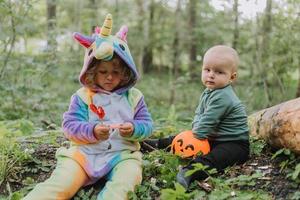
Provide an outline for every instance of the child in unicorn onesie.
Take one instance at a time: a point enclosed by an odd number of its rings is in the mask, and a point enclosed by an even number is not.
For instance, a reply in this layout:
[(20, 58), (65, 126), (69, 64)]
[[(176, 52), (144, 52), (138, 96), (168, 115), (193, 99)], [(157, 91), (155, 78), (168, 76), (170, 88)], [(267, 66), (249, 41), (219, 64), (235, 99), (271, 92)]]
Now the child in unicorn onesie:
[(108, 14), (101, 29), (97, 27), (92, 37), (83, 36), (79, 33), (74, 33), (74, 39), (86, 48), (84, 64), (79, 77), (80, 83), (84, 86), (71, 97), (70, 109), (63, 115), (63, 128), (65, 135), (72, 143), (71, 147), (67, 149), (62, 147), (56, 152), (57, 166), (50, 178), (44, 182), (37, 185), (24, 199), (29, 200), (68, 199), (72, 198), (81, 187), (95, 182), (102, 178), (107, 180), (106, 184), (98, 195), (97, 199), (107, 199), (112, 200), (127, 199), (128, 191), (134, 191), (135, 186), (142, 182), (142, 156), (139, 143), (152, 134), (152, 120), (141, 92), (133, 87), (138, 79), (138, 74), (127, 44), (126, 37), (128, 29), (124, 25), (116, 35), (111, 35), (112, 21), (112, 16)]

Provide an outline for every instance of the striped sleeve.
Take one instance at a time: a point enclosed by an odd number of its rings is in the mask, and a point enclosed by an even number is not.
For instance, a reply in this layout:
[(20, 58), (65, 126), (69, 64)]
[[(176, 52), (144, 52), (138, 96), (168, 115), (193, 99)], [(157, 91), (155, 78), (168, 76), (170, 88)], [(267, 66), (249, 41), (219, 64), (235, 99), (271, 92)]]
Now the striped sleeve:
[(64, 131), (65, 136), (70, 140), (78, 144), (85, 144), (94, 143), (98, 140), (94, 137), (93, 130), (96, 123), (94, 123), (88, 122), (88, 107), (86, 103), (84, 103), (82, 99), (76, 94), (74, 94), (71, 98), (71, 100), (68, 111), (64, 113), (63, 118), (62, 126)]
[(152, 134), (153, 128), (153, 122), (150, 114), (148, 111), (146, 104), (144, 100), (144, 97), (141, 97), (135, 108), (135, 112), (134, 119), (130, 122), (134, 124), (134, 131), (133, 135), (129, 138), (127, 139), (137, 141), (141, 141), (148, 137)]

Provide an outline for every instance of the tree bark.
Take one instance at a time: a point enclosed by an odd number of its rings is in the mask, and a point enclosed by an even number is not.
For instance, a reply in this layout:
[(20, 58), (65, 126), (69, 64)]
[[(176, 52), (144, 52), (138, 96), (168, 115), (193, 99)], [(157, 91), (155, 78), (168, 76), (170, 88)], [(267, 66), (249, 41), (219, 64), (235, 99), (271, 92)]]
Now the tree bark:
[(181, 0), (177, 0), (177, 9), (176, 7), (174, 26), (175, 26), (174, 31), (174, 38), (172, 47), (173, 51), (173, 69), (172, 73), (174, 78), (177, 79), (178, 75), (179, 68), (180, 64), (180, 58), (179, 60), (180, 55), (179, 50), (180, 52), (180, 31), (181, 27), (180, 23), (181, 13)]
[[(300, 52), (299, 48), (296, 48), (295, 54), (296, 54), (294, 58), (296, 65), (297, 67), (298, 65), (298, 83), (296, 93), (296, 98), (299, 97), (300, 97)], [(297, 21), (295, 22), (299, 22), (294, 24), (296, 25), (294, 26), (296, 26), (297, 23), (298, 25), (299, 28), (300, 20), (300, 12), (298, 12), (297, 17)]]
[[(2, 79), (4, 77), (5, 71), (6, 68), (11, 55), (14, 48), (14, 47), (16, 40), (16, 30), (15, 17), (13, 13), (11, 1), (9, 1), (8, 6), (10, 15), (11, 31), (11, 38), (9, 40), (9, 46), (10, 46), (8, 51), (4, 59), (3, 65), (0, 71), (0, 79)], [(6, 50), (6, 47), (5, 48)]]
[[(139, 16), (137, 20), (138, 20), (137, 30), (141, 30), (141, 36), (142, 36), (146, 39), (148, 36), (147, 29), (147, 25), (146, 21), (147, 17), (146, 16), (148, 3), (146, 1), (142, 0), (136, 0), (136, 2), (138, 10), (138, 16)], [(144, 39), (143, 42), (139, 43), (141, 44), (136, 46), (137, 49), (138, 47), (137, 65), (138, 70), (141, 77), (142, 77), (144, 73), (143, 68), (143, 57), (145, 48)]]
[(296, 97), (300, 97), (300, 66), (299, 64), (298, 71), (298, 84), (296, 93)]
[(233, 12), (234, 16), (234, 28), (233, 35), (234, 33), (233, 38), (232, 47), (235, 49), (237, 49), (238, 42), (239, 36), (239, 19), (238, 4), (238, 0), (234, 0)]
[(263, 110), (257, 112), (249, 116), (249, 120), (250, 134), (256, 137), (261, 138), (265, 140), (272, 146), (276, 148), (285, 148), (289, 149), (297, 154), (300, 154), (300, 98), (297, 98)]
[(89, 15), (90, 26), (94, 28), (91, 31), (91, 33), (94, 33), (94, 29), (98, 24), (99, 26), (102, 25), (97, 23), (101, 23), (96, 20), (99, 20), (97, 14), (98, 4), (100, 5), (99, 1), (96, 2), (96, 0), (89, 0), (89, 2), (88, 6), (90, 14)]
[(175, 14), (175, 18), (174, 25), (175, 23), (174, 33), (174, 38), (172, 47), (173, 51), (173, 66), (171, 76), (171, 81), (172, 81), (170, 93), (170, 103), (171, 105), (175, 103), (176, 89), (176, 81), (178, 77), (178, 72), (180, 64), (180, 58), (179, 60), (180, 55), (179, 50), (180, 52), (180, 31), (181, 25), (180, 27), (181, 9), (181, 0), (177, 0), (177, 5)]
[(51, 50), (55, 50), (57, 45), (55, 36), (56, 20), (56, 0), (47, 0), (47, 30), (48, 28), (47, 35), (47, 49), (53, 51)]
[(197, 78), (198, 76), (195, 72), (196, 65), (197, 49), (196, 35), (195, 31), (196, 25), (196, 9), (197, 1), (199, 0), (190, 0), (189, 3), (189, 20), (188, 25), (190, 34), (189, 47), (190, 45), (189, 52), (189, 71), (190, 79), (192, 80)]
[(115, 0), (115, 4), (114, 15), (114, 26), (119, 27), (120, 27), (119, 20), (119, 0)]
[(144, 47), (142, 60), (143, 72), (145, 73), (150, 72), (153, 67), (153, 46), (152, 39), (154, 32), (153, 34), (154, 19), (155, 1), (153, 0), (151, 0), (149, 8), (149, 17), (148, 24), (145, 36), (146, 45)]
[(260, 75), (261, 75), (261, 79), (263, 83), (264, 89), (265, 92), (267, 105), (265, 106), (270, 106), (272, 99), (271, 93), (269, 87), (268, 73), (268, 68), (270, 68), (271, 64), (270, 65), (271, 60), (269, 58), (269, 52), (270, 34), (271, 30), (272, 26), (271, 27), (272, 13), (272, 0), (267, 0), (266, 5), (263, 22), (262, 33), (262, 42), (261, 47), (262, 51), (261, 55), (262, 61), (262, 67)]

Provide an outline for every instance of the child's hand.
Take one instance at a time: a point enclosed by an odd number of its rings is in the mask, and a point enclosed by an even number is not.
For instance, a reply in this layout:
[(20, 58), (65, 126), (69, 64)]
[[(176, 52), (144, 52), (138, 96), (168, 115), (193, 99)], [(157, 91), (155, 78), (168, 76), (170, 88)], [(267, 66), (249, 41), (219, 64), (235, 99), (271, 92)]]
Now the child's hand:
[(129, 137), (133, 134), (134, 128), (133, 124), (129, 122), (127, 122), (123, 124), (120, 124), (119, 129), (120, 135), (124, 137)]
[(109, 126), (108, 126), (101, 124), (97, 124), (94, 128), (94, 136), (95, 136), (97, 140), (102, 141), (107, 140), (109, 137), (109, 130), (110, 130)]

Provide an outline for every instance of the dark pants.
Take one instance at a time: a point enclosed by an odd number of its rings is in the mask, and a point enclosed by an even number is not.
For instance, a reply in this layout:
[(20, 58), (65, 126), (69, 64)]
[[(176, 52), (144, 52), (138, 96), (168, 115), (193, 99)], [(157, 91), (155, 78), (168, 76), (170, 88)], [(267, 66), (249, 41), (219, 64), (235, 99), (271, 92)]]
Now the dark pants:
[[(208, 170), (215, 168), (219, 172), (223, 171), (227, 167), (231, 166), (235, 164), (241, 164), (249, 159), (249, 140), (237, 140), (235, 141), (222, 141), (224, 142), (216, 141), (209, 141), (210, 146), (211, 150), (208, 154), (196, 157), (184, 168), (193, 169), (192, 164), (197, 163), (201, 163), (204, 165), (208, 166)], [(157, 140), (150, 140), (146, 143), (151, 146), (155, 148), (161, 149), (165, 149), (170, 152), (171, 148), (171, 144), (175, 136), (170, 136), (165, 138), (161, 138)], [(192, 174), (192, 180), (203, 180), (208, 177), (207, 173), (203, 171), (198, 171)]]
[[(224, 142), (216, 141), (210, 141), (211, 150), (208, 154), (201, 156), (199, 156), (192, 160), (190, 164), (186, 167), (192, 170), (192, 164), (195, 163), (201, 163), (209, 167), (208, 169), (212, 169), (213, 168), (217, 169), (218, 172), (221, 172), (226, 168), (235, 164), (242, 164), (249, 159), (249, 141), (245, 140), (239, 140), (237, 141), (228, 141)], [(207, 173), (203, 171), (198, 171), (193, 174), (192, 175), (192, 180), (202, 180), (208, 177)]]
[[(211, 149), (209, 153), (205, 155), (199, 156), (192, 160), (189, 165), (184, 168), (193, 169), (192, 164), (197, 163), (201, 163), (209, 167), (208, 170), (215, 168), (219, 172), (223, 171), (226, 168), (235, 164), (241, 164), (248, 160), (249, 156), (249, 140), (239, 140), (235, 141), (209, 141)], [(158, 144), (158, 149), (165, 149), (170, 150), (170, 146), (175, 136), (170, 136), (166, 138), (159, 139)], [(203, 171), (198, 171), (192, 174), (192, 180), (202, 180), (208, 177), (207, 173)]]

